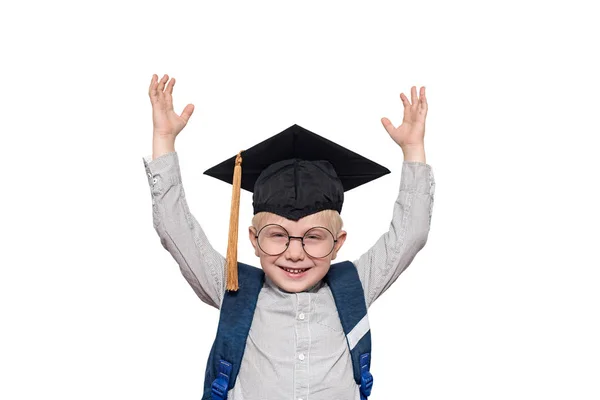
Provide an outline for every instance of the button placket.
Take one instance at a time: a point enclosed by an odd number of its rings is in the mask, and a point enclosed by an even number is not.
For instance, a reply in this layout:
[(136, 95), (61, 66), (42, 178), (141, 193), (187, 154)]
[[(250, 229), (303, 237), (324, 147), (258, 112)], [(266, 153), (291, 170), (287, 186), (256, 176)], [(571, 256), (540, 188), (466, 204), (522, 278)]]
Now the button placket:
[(305, 398), (308, 396), (309, 376), (309, 367), (308, 363), (310, 343), (310, 335), (308, 315), (310, 304), (310, 293), (301, 292), (296, 294), (297, 298), (296, 320), (295, 327), (296, 332), (295, 365), (294, 372), (295, 377), (294, 381), (295, 383), (294, 392), (296, 398)]

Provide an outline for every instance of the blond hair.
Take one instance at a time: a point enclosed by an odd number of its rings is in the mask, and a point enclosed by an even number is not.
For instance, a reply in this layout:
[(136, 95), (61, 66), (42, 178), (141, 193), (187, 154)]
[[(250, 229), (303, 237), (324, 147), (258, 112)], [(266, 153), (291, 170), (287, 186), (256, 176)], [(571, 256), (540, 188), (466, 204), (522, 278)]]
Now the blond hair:
[[(340, 232), (343, 226), (343, 221), (338, 211), (329, 209), (327, 209), (310, 215), (315, 215), (323, 221), (324, 226), (330, 229), (335, 237)], [(252, 220), (252, 225), (258, 230), (264, 225), (264, 221), (269, 217), (276, 218), (275, 222), (287, 219), (274, 213), (266, 212), (260, 212), (255, 214)]]

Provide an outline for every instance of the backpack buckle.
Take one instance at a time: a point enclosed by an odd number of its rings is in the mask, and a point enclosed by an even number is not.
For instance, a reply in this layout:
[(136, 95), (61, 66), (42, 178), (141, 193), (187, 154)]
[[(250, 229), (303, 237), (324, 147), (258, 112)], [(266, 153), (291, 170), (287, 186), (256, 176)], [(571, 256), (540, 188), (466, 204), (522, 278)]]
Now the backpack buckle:
[(361, 385), (360, 389), (362, 394), (367, 397), (370, 396), (373, 384), (373, 378), (372, 374), (368, 371), (364, 371), (361, 376)]
[(231, 374), (232, 364), (224, 360), (220, 360), (218, 371), (218, 377), (212, 382), (211, 388), (212, 400), (226, 400), (227, 398), (228, 387), (230, 375)]
[(373, 375), (369, 372), (370, 364), (370, 353), (365, 353), (360, 356), (361, 380), (360, 389), (361, 395), (362, 393), (361, 399), (364, 400), (371, 394), (373, 383)]

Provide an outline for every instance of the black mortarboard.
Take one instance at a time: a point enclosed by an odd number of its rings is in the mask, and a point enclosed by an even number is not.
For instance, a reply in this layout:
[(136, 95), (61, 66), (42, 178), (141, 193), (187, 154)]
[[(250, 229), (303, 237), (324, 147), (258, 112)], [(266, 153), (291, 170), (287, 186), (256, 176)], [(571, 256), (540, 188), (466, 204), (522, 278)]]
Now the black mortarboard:
[[(298, 125), (294, 124), (283, 131), (209, 169), (203, 173), (233, 185), (228, 254), (228, 268), (231, 273), (237, 265), (237, 239), (239, 208), (239, 188), (253, 192), (253, 200), (254, 214), (263, 211), (268, 211), (292, 220), (297, 220), (305, 216), (327, 209), (332, 209), (341, 212), (345, 192), (389, 173), (388, 169), (364, 157)], [(237, 290), (237, 272), (232, 275), (228, 275), (228, 290)], [(232, 286), (231, 278), (236, 281)], [(241, 169), (243, 159), (243, 174)]]

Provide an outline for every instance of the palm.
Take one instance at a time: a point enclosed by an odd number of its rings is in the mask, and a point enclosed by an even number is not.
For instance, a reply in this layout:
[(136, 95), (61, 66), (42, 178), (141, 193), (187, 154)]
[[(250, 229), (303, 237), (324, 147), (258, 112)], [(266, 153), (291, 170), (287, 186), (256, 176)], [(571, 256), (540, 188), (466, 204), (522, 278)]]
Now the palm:
[(174, 111), (173, 106), (172, 93), (176, 78), (172, 78), (166, 86), (165, 85), (168, 79), (168, 75), (164, 75), (160, 82), (157, 81), (157, 76), (153, 75), (149, 89), (149, 94), (152, 106), (153, 121), (154, 127), (154, 133), (163, 136), (168, 136), (175, 137), (186, 125), (194, 109), (193, 104), (188, 104), (184, 109), (180, 116)]
[(381, 121), (391, 138), (399, 145), (403, 148), (413, 146), (423, 145), (425, 129), (425, 121), (427, 113), (427, 103), (425, 95), (425, 88), (421, 86), (420, 93), (420, 97), (417, 98), (416, 86), (411, 87), (411, 103), (408, 99), (402, 92), (400, 95), (404, 108), (404, 117), (401, 125), (395, 128), (389, 119), (384, 117)]

